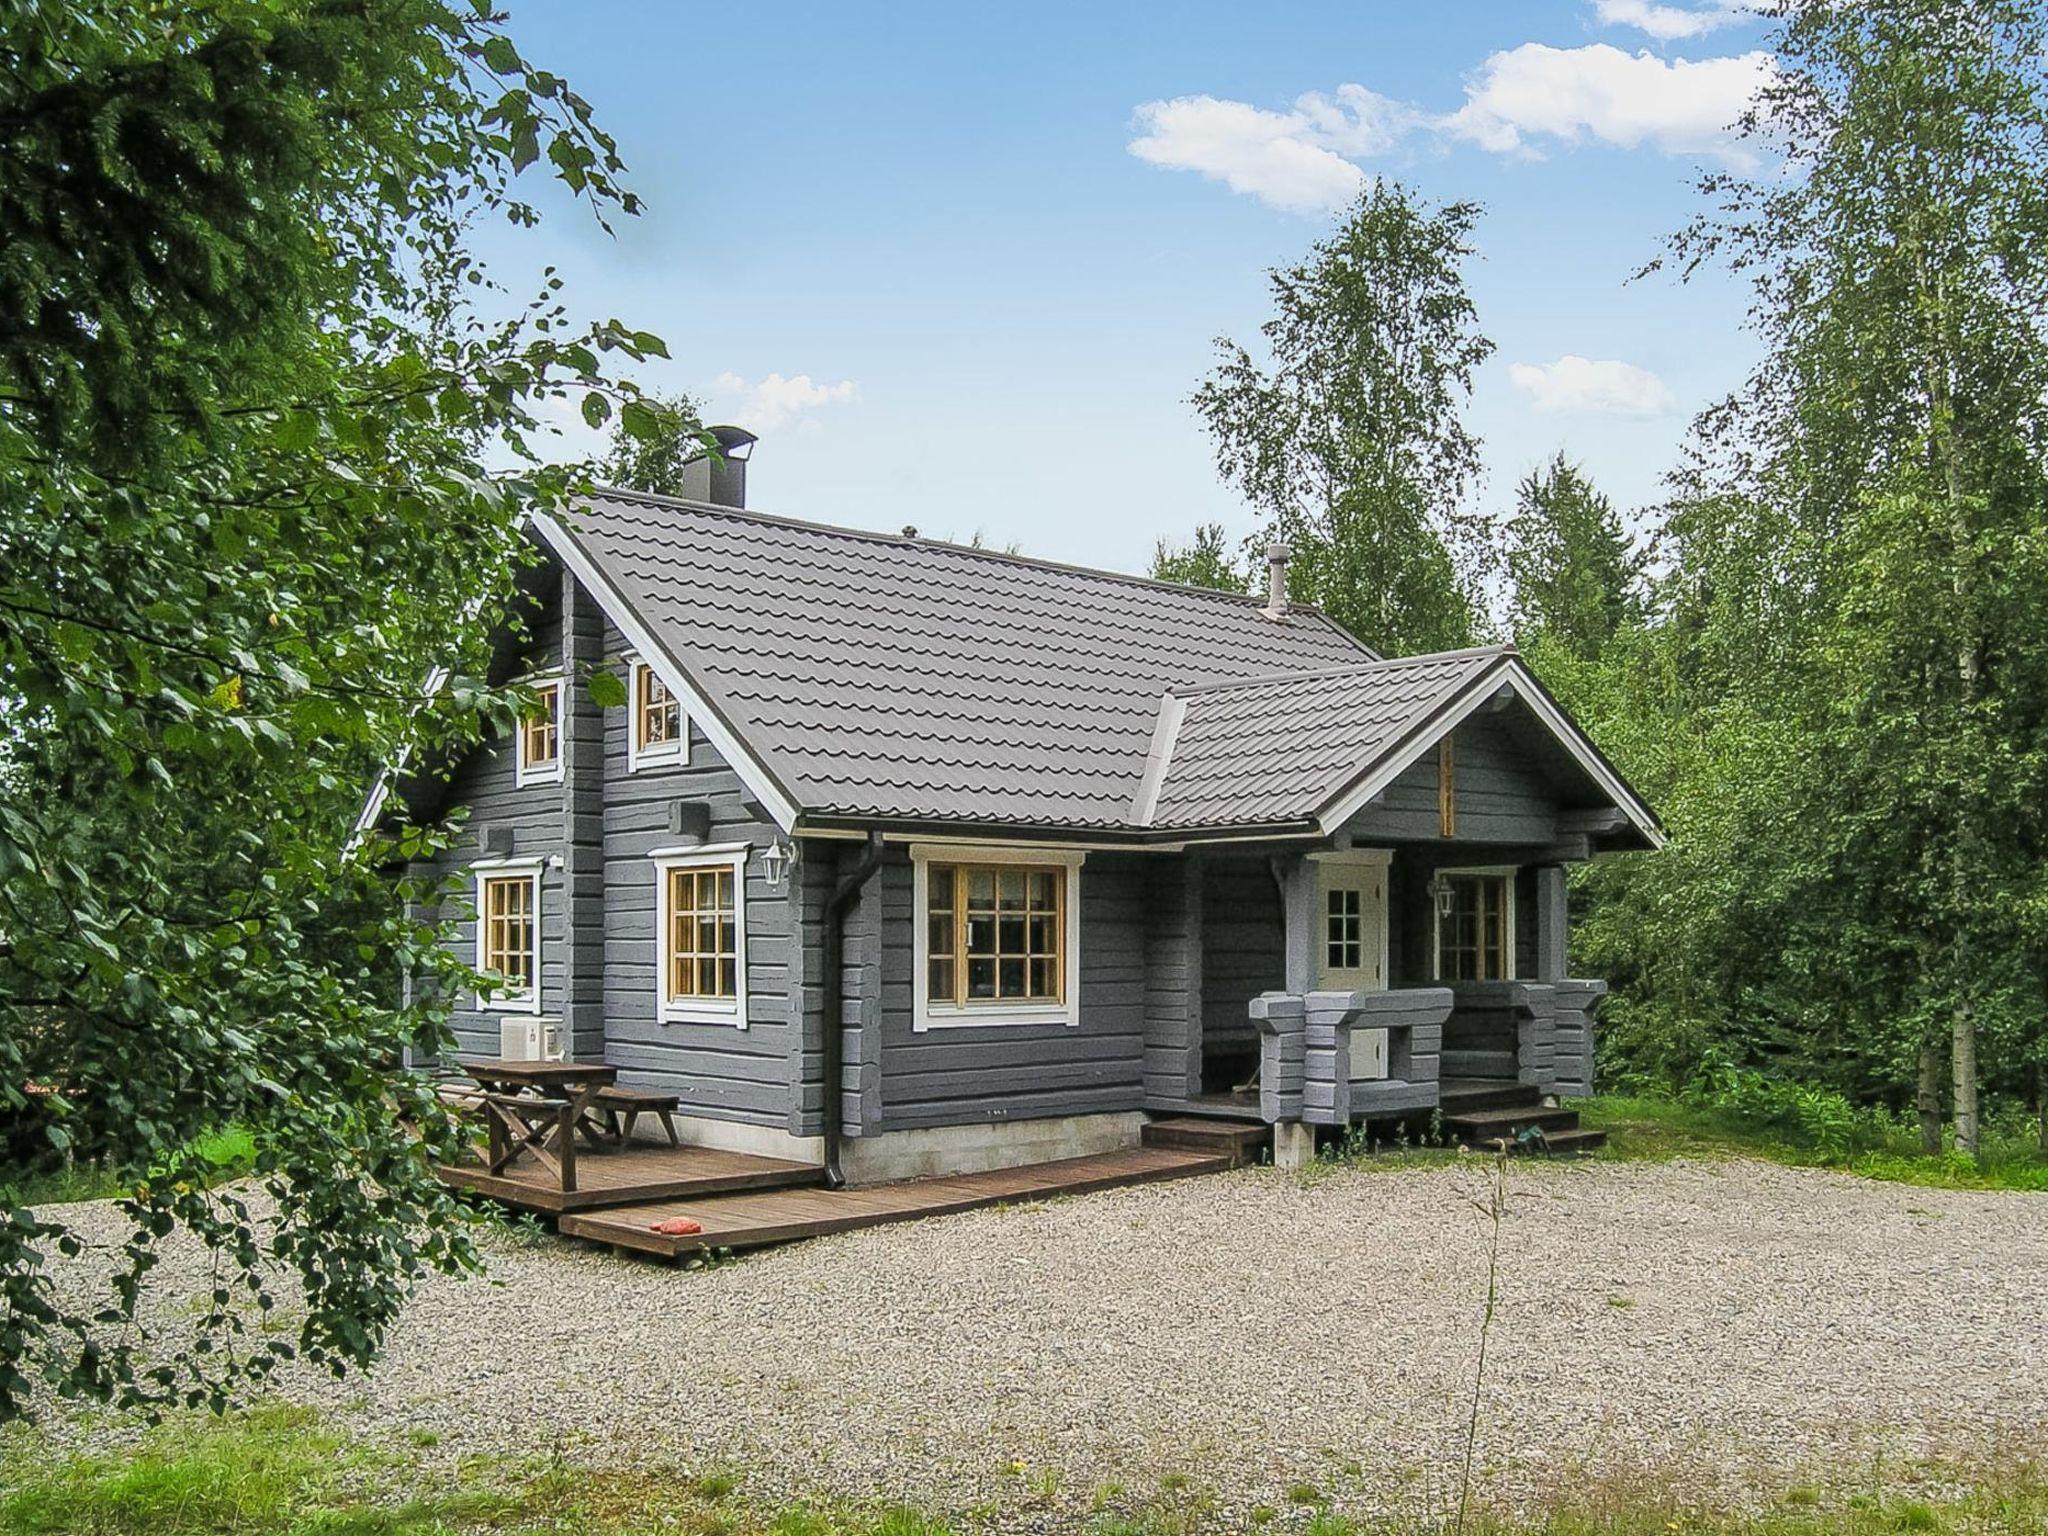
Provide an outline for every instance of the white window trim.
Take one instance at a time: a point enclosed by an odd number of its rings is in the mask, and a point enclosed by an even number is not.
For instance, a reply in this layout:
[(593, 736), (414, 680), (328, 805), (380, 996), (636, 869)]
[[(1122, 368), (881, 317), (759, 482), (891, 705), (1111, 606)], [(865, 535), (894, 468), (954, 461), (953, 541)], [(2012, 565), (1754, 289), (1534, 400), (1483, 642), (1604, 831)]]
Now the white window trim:
[[(691, 731), (691, 716), (680, 695), (670, 686), (660, 671), (638, 656), (628, 656), (627, 661), (627, 687), (628, 701), (627, 746), (628, 772), (638, 772), (644, 768), (688, 766)], [(650, 674), (667, 688), (677, 704), (681, 732), (675, 741), (644, 749), (639, 745), (640, 713), (640, 682), (643, 674)]]
[[(1504, 981), (1516, 981), (1516, 956), (1517, 940), (1516, 923), (1517, 879), (1521, 867), (1512, 865), (1441, 867), (1433, 872), (1432, 879), (1447, 876), (1505, 876), (1504, 924)], [(1442, 913), (1431, 896), (1432, 924), (1431, 976), (1441, 983), (1441, 933)]]
[(525, 686), (538, 689), (552, 686), (556, 691), (556, 754), (551, 763), (537, 767), (528, 763), (526, 756), (526, 731), (523, 719), (514, 725), (515, 787), (523, 786), (563, 783), (568, 710), (565, 676), (559, 673), (524, 679)]
[[(661, 849), (651, 854), (655, 886), (654, 973), (656, 1017), (662, 1024), (707, 1023), (747, 1029), (749, 992), (746, 920), (746, 867), (752, 848), (746, 844), (719, 844), (671, 850)], [(676, 869), (730, 868), (734, 874), (735, 970), (736, 995), (735, 999), (670, 999), (667, 994), (668, 960), (667, 949), (670, 926), (669, 874)]]
[[(1079, 870), (1087, 857), (1085, 851), (1062, 847), (1003, 846), (967, 844), (912, 844), (910, 851), (913, 867), (914, 992), (912, 1028), (917, 1034), (937, 1029), (1043, 1025), (1078, 1027), (1080, 1021), (1081, 939)], [(929, 925), (927, 915), (930, 865), (964, 863), (1058, 867), (1064, 871), (1065, 947), (1061, 970), (1063, 997), (1058, 1004), (1028, 1003), (1009, 1000), (965, 1005), (933, 1001), (929, 995)]]
[(479, 993), (473, 999), (476, 1012), (540, 1014), (544, 978), (542, 970), (543, 940), (543, 912), (542, 905), (544, 860), (539, 858), (481, 860), (470, 867), (475, 880), (475, 970), (487, 972), (485, 880), (524, 876), (530, 881), (532, 892), (532, 932), (531, 973), (534, 981), (529, 996), (519, 997), (502, 994), (488, 998)]

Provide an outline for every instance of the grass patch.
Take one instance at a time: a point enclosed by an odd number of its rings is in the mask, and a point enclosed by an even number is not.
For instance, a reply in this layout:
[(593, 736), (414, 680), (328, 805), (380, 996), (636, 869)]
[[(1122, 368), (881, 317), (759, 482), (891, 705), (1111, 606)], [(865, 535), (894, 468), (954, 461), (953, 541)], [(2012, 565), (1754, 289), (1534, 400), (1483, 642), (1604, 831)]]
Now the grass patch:
[[(97, 1165), (76, 1165), (42, 1170), (0, 1165), (0, 1209), (116, 1198), (129, 1192), (144, 1174), (134, 1170), (115, 1169)], [(225, 1181), (247, 1172), (253, 1166), (255, 1154), (253, 1139), (245, 1129), (234, 1128), (200, 1138), (192, 1148), (211, 1170), (214, 1181)]]
[(2033, 1136), (2020, 1129), (1987, 1127), (1979, 1157), (1974, 1160), (1952, 1153), (1930, 1158), (1919, 1153), (1917, 1129), (1876, 1114), (1857, 1114), (1848, 1120), (1830, 1146), (1821, 1146), (1789, 1129), (1763, 1124), (1740, 1110), (1655, 1097), (1603, 1096), (1573, 1103), (1586, 1127), (1608, 1132), (1608, 1146), (1594, 1156), (1615, 1160), (1667, 1160), (1675, 1158), (1753, 1157), (1791, 1166), (1833, 1168), (1884, 1181), (1954, 1189), (2048, 1191), (2048, 1162)]
[[(0, 1441), (0, 1536), (569, 1536), (630, 1536), (654, 1531), (696, 1536), (968, 1536), (1001, 1516), (994, 1508), (954, 1520), (911, 1508), (853, 1506), (828, 1500), (770, 1503), (749, 1500), (730, 1470), (605, 1469), (551, 1461), (427, 1462), (394, 1435), (394, 1450), (375, 1449), (306, 1409), (271, 1407), (221, 1418), (176, 1417), (121, 1453), (64, 1459), (30, 1431)], [(1914, 1487), (1793, 1485), (1738, 1512), (1703, 1508), (1642, 1476), (1593, 1484), (1548, 1509), (1515, 1519), (1475, 1512), (1463, 1536), (2035, 1536), (2048, 1529), (2048, 1473), (2031, 1461), (2010, 1460), (1967, 1469), (1924, 1467)], [(1223, 1528), (1216, 1501), (1181, 1477), (1168, 1477), (1156, 1495), (1129, 1506), (1121, 1488), (1096, 1488), (1091, 1510), (1068, 1517), (1085, 1536), (1196, 1536)], [(1449, 1536), (1448, 1522), (1419, 1518), (1359, 1517), (1333, 1507), (1323, 1491), (1302, 1483), (1286, 1494), (1294, 1513), (1263, 1504), (1250, 1513), (1253, 1527), (1282, 1523), (1315, 1536)]]

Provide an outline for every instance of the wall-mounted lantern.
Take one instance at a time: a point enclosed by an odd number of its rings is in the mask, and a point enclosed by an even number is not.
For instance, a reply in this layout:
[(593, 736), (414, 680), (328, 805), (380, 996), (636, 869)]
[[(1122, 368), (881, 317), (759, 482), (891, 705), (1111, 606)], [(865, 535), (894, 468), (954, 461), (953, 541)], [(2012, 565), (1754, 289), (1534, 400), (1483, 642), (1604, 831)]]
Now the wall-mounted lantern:
[(784, 842), (777, 840), (769, 845), (762, 855), (763, 871), (770, 889), (780, 889), (794, 859), (794, 850)]

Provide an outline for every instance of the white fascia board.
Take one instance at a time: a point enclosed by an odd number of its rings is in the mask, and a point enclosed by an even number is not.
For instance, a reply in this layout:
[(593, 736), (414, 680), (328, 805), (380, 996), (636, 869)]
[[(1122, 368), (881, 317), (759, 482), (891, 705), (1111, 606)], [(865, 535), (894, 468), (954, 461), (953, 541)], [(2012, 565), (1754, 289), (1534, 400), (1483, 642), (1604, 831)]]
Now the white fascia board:
[[(343, 849), (346, 856), (354, 856), (380, 820), (391, 790), (399, 775), (403, 773), (409, 760), (409, 751), (402, 751), (394, 761), (381, 767)], [(452, 675), (452, 669), (444, 665), (431, 668), (426, 679), (419, 708), (427, 707), (446, 685)]]
[(1171, 765), (1172, 755), (1187, 709), (1186, 700), (1168, 692), (1161, 698), (1155, 722), (1155, 727), (1141, 781), (1132, 801), (1131, 819), (1135, 826), (1148, 827), (1152, 824), (1161, 792)]
[(1563, 714), (1517, 657), (1509, 656), (1501, 668), (1483, 670), (1421, 736), (1326, 805), (1317, 818), (1325, 834), (1332, 834), (1387, 787), (1504, 686), (1513, 690), (1654, 848), (1662, 847), (1667, 839), (1649, 809), (1604, 761), (1580, 729)]
[(553, 517), (542, 513), (529, 519), (541, 536), (626, 638), (629, 645), (681, 702), (688, 715), (784, 833), (793, 832), (799, 809), (751, 750), (732, 732), (699, 689), (693, 686), (677, 663), (564, 527)]

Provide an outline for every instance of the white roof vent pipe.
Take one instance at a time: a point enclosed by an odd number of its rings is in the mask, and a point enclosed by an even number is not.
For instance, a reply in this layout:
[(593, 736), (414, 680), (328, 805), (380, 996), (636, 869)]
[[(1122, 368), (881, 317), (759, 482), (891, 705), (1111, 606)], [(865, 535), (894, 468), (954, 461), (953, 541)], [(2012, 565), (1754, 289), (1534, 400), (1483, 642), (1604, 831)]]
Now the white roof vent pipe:
[(1268, 617), (1276, 619), (1284, 617), (1290, 608), (1287, 590), (1287, 569), (1291, 554), (1290, 546), (1283, 541), (1274, 541), (1268, 547), (1268, 593), (1264, 611)]

